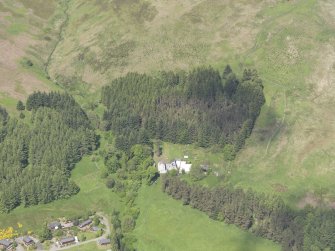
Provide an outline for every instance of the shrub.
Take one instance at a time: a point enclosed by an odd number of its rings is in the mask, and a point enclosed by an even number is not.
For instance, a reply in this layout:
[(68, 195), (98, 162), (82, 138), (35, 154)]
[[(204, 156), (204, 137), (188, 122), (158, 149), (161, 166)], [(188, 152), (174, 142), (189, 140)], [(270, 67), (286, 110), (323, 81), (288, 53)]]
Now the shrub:
[(111, 189), (114, 188), (115, 184), (115, 180), (114, 179), (110, 179), (108, 180), (107, 180), (106, 184), (107, 188)]

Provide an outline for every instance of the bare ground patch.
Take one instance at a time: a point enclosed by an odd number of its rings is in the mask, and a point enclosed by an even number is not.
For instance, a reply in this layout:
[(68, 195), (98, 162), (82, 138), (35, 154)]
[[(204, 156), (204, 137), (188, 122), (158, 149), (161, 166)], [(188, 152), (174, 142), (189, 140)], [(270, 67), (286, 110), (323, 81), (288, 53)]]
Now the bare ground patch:
[(308, 205), (314, 207), (318, 206), (320, 204), (320, 200), (312, 193), (308, 193), (299, 201), (297, 206), (301, 209), (307, 206)]
[[(13, 37), (9, 40), (0, 39), (0, 90), (7, 93), (14, 98), (23, 99), (26, 95), (38, 90), (46, 91), (48, 88), (45, 83), (35, 77), (33, 74), (23, 70), (20, 64), (20, 60), (25, 56), (27, 49), (36, 43), (26, 34)], [(17, 87), (18, 83), (22, 87), (18, 89)]]
[[(38, 90), (44, 91), (49, 90), (49, 86), (42, 80), (38, 78), (36, 74), (24, 68), (21, 64), (22, 59), (25, 57), (29, 57), (28, 52), (37, 46), (44, 44), (45, 40), (40, 40), (40, 29), (38, 26), (40, 25), (41, 19), (33, 15), (32, 11), (28, 10), (17, 17), (12, 12), (1, 13), (0, 16), (7, 17), (9, 18), (0, 18), (0, 24), (3, 29), (0, 30), (0, 91), (11, 97), (18, 99), (24, 99), (29, 94)], [(5, 30), (15, 22), (24, 23), (30, 28), (25, 32), (21, 32), (18, 34), (10, 34)], [(11, 7), (16, 6), (23, 8), (22, 4), (16, 1), (10, 2)], [(39, 49), (37, 52), (38, 57), (43, 57), (42, 53)]]

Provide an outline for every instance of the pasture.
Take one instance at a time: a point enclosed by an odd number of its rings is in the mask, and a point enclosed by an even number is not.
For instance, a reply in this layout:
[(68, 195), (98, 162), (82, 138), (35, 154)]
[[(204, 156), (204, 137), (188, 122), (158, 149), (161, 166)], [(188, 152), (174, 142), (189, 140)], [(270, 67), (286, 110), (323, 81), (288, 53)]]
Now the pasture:
[(114, 210), (122, 210), (123, 205), (118, 196), (114, 193), (107, 189), (104, 183), (100, 177), (102, 169), (104, 168), (102, 163), (91, 161), (90, 156), (82, 159), (82, 160), (73, 171), (71, 177), (80, 188), (80, 192), (76, 195), (68, 199), (60, 200), (44, 205), (33, 206), (28, 208), (20, 207), (7, 214), (0, 214), (1, 227), (16, 226), (19, 221), (23, 226), (21, 231), (31, 231), (36, 233), (40, 230), (44, 223), (47, 223), (59, 217), (71, 217), (83, 215), (89, 211), (101, 211), (105, 212), (107, 216)]
[(160, 181), (149, 187), (142, 187), (138, 199), (138, 204), (141, 209), (141, 213), (138, 219), (134, 233), (138, 240), (138, 244), (137, 248), (140, 250), (172, 250), (176, 251), (180, 250), (184, 251), (195, 250), (222, 250), (241, 251), (246, 250), (271, 251), (280, 250), (279, 246), (267, 240), (253, 236), (251, 233), (245, 232), (232, 225), (227, 224), (209, 219), (206, 215), (198, 211), (187, 206), (183, 206), (181, 202), (173, 199), (161, 191)]

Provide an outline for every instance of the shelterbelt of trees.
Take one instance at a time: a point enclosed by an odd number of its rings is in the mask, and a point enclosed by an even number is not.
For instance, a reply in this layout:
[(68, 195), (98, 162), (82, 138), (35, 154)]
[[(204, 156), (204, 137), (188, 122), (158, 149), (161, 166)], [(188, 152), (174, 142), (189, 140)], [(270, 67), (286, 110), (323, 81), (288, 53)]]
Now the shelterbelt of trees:
[(335, 250), (335, 210), (309, 207), (299, 211), (295, 211), (286, 206), (282, 200), (278, 197), (258, 194), (250, 190), (246, 191), (229, 187), (220, 187), (211, 189), (195, 185), (191, 185), (177, 177), (170, 175), (164, 175), (162, 182), (163, 191), (170, 195), (175, 199), (182, 200), (184, 205), (189, 205), (197, 209), (206, 213), (211, 219), (223, 221), (229, 224), (234, 224), (243, 229), (251, 231), (257, 235), (277, 242), (281, 244), (284, 250), (304, 250), (308, 251), (321, 250)]
[(10, 117), (4, 108), (0, 108), (0, 212), (7, 212), (22, 204), (26, 206), (42, 203), (46, 203), (61, 198), (66, 198), (78, 192), (80, 188), (75, 184), (69, 180), (70, 172), (74, 166), (85, 154), (89, 153), (96, 148), (97, 140), (96, 136), (85, 113), (70, 95), (52, 92), (48, 94), (38, 92), (29, 96), (26, 105), (27, 110), (31, 112), (31, 121), (26, 122)]
[(216, 144), (229, 145), (233, 152), (237, 152), (243, 145), (246, 139), (250, 134), (256, 119), (265, 101), (262, 82), (255, 70), (245, 70), (241, 78), (237, 77), (228, 65), (221, 74), (211, 67), (204, 67), (195, 69), (189, 72), (162, 72), (153, 77), (145, 74), (130, 73), (113, 81), (102, 89), (102, 102), (107, 108), (103, 117), (106, 129), (114, 131), (117, 136), (115, 145), (122, 150), (129, 150), (133, 144), (147, 144), (150, 138), (154, 138), (175, 143), (187, 144), (196, 143), (203, 148)]

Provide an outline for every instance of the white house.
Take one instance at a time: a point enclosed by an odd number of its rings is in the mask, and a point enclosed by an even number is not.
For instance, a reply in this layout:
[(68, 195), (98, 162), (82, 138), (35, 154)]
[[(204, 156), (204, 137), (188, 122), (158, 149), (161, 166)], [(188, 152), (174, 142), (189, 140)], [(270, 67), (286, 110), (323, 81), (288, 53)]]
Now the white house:
[(166, 164), (164, 162), (160, 161), (160, 163), (159, 161), (157, 166), (158, 168), (158, 172), (162, 174), (163, 174), (167, 173)]
[(176, 160), (177, 169), (178, 167), (180, 174), (184, 169), (185, 173), (186, 173), (190, 172), (192, 165), (193, 164), (190, 164), (185, 161), (180, 160)]
[(161, 161), (157, 164), (158, 171), (160, 174), (164, 174), (172, 170), (178, 170), (181, 174), (184, 169), (185, 174), (186, 173), (190, 172), (192, 164), (189, 164), (185, 161), (177, 160), (175, 160), (170, 163), (165, 163)]

